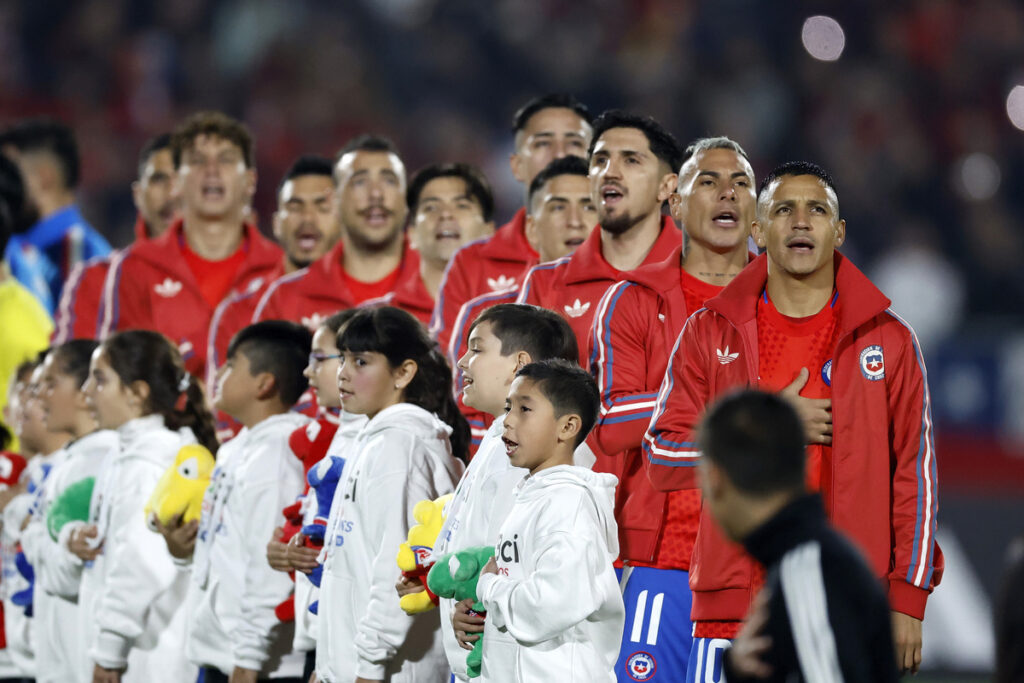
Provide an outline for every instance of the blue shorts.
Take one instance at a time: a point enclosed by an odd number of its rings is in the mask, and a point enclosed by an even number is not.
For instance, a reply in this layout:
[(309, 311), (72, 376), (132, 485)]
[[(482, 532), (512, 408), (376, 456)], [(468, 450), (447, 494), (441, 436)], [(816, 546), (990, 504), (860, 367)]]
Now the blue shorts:
[(627, 566), (623, 572), (616, 571), (622, 585), (625, 608), (625, 624), (616, 671), (617, 680), (623, 683), (660, 680), (667, 683), (682, 681), (686, 674), (692, 639), (692, 628), (690, 617), (692, 599), (686, 571)]
[(726, 639), (710, 638), (694, 638), (685, 679), (686, 683), (724, 683), (723, 662), (725, 652), (730, 645), (731, 641)]

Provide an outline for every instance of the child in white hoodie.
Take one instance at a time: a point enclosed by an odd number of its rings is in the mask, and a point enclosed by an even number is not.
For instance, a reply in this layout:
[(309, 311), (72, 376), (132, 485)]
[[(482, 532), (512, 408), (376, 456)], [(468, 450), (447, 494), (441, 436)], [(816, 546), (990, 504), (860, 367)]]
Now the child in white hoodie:
[(347, 459), (331, 507), (325, 542), (325, 562), (319, 602), (316, 679), (330, 683), (372, 681), (445, 683), (449, 678), (436, 615), (428, 613), (410, 617), (401, 610), (394, 591), (395, 555), (415, 521), (412, 514), (415, 503), (451, 492), (463, 469), (460, 460), (468, 449), (469, 429), (451, 397), (451, 369), (416, 318), (394, 307), (360, 310), (341, 330), (336, 344), (343, 354), (337, 377), (344, 410), (369, 417)]
[(503, 438), (511, 464), (530, 471), (516, 487), (514, 502), (500, 530), (494, 556), (482, 571), (476, 591), (486, 610), (481, 681), (616, 681), (614, 669), (624, 622), (624, 607), (612, 564), (618, 553), (617, 532), (613, 509), (616, 478), (572, 465), (574, 449), (581, 444), (597, 419), (599, 392), (592, 377), (576, 365), (555, 359), (529, 364), (519, 371), (507, 398)]
[(157, 332), (130, 329), (108, 337), (94, 352), (85, 391), (100, 427), (118, 430), (120, 449), (104, 462), (93, 491), (88, 524), (66, 524), (60, 540), (85, 562), (79, 594), (79, 610), (84, 625), (83, 646), (87, 653), (77, 680), (104, 683), (194, 680), (198, 670), (185, 657), (185, 601), (189, 573), (175, 565), (161, 537), (148, 529), (142, 509), (161, 476), (174, 462), (180, 446), (197, 441), (215, 453), (217, 446), (214, 422), (199, 384), (186, 372), (176, 344)]
[(48, 530), (47, 517), (49, 509), (66, 489), (77, 482), (97, 475), (104, 460), (118, 448), (118, 435), (112, 430), (98, 430), (95, 417), (89, 409), (81, 388), (88, 375), (91, 356), (97, 346), (96, 341), (79, 339), (70, 341), (51, 350), (41, 366), (40, 399), (43, 407), (47, 429), (52, 432), (69, 432), (73, 439), (56, 453), (37, 501), (33, 506), (31, 519), (21, 536), (22, 549), (35, 574), (33, 597), (33, 641), (36, 645), (37, 679), (40, 683), (62, 683), (74, 679), (74, 672), (84, 655), (78, 600), (82, 561), (54, 539)]

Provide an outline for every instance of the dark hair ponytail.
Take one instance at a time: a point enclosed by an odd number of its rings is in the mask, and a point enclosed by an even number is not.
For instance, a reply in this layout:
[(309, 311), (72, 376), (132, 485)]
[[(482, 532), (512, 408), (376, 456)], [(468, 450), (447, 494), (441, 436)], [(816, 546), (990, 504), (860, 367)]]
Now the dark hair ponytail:
[(447, 361), (421, 323), (409, 313), (390, 306), (360, 310), (342, 327), (337, 339), (338, 349), (351, 352), (376, 352), (384, 355), (392, 367), (398, 367), (407, 359), (417, 363), (417, 372), (404, 391), (404, 400), (435, 414), (453, 429), (450, 439), (453, 454), (464, 462), (468, 457), (470, 431), (468, 423), (457, 407), (451, 392), (452, 373)]
[(206, 405), (204, 393), (198, 381), (185, 370), (181, 355), (174, 343), (162, 334), (148, 330), (129, 330), (113, 334), (100, 345), (110, 365), (125, 386), (138, 381), (146, 382), (150, 390), (146, 406), (147, 413), (161, 414), (168, 429), (190, 428), (200, 444), (215, 453), (219, 445), (216, 436), (214, 419)]

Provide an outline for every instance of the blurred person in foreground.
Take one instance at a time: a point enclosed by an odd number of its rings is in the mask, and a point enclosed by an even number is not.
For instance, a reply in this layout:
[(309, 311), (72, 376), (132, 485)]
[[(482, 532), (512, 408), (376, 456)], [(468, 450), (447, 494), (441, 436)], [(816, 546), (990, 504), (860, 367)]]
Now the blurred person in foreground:
[(892, 641), (887, 598), (857, 548), (828, 524), (820, 495), (810, 493), (806, 486), (804, 432), (798, 415), (782, 397), (758, 391), (744, 391), (722, 399), (703, 420), (698, 436), (703, 455), (698, 466), (705, 505), (721, 529), (766, 567), (766, 580), (744, 625), (723, 659), (725, 678), (732, 683), (744, 681), (835, 681), (881, 683), (898, 679), (893, 659), (885, 655)]
[[(887, 586), (898, 667), (905, 672), (918, 670), (921, 660), (922, 622), (928, 597), (941, 578), (945, 561), (936, 540), (937, 470), (927, 375), (919, 344), (911, 327), (891, 310), (889, 301), (838, 249), (846, 239), (833, 178), (823, 169), (808, 162), (790, 162), (776, 168), (762, 181), (752, 233), (758, 246), (766, 250), (688, 320), (677, 340), (644, 442), (644, 462), (654, 489), (664, 491), (694, 489), (700, 450), (693, 435), (700, 415), (717, 396), (736, 387), (751, 386), (780, 393), (796, 407), (806, 434), (808, 488), (821, 493), (828, 519), (860, 546), (872, 570)], [(723, 537), (703, 508), (690, 568), (694, 637), (686, 680), (716, 681), (713, 663), (735, 635), (763, 580), (763, 568), (740, 547)]]
[[(0, 411), (5, 406), (8, 394), (8, 385), (18, 365), (33, 358), (46, 347), (53, 328), (52, 321), (36, 297), (13, 277), (5, 260), (0, 260)], [(24, 205), (26, 201), (25, 188), (17, 166), (6, 157), (0, 156), (0, 253), (4, 253), (4, 249), (14, 233), (23, 227)], [(17, 450), (17, 439), (11, 445), (12, 450)], [(4, 421), (0, 419), (0, 428), (4, 427)]]
[(17, 164), (22, 175), (30, 205), (38, 220), (10, 241), (4, 253), (16, 277), (37, 296), (52, 315), (65, 281), (77, 263), (110, 253), (110, 244), (82, 216), (75, 202), (75, 191), (80, 181), (80, 157), (73, 131), (64, 123), (52, 119), (38, 118), (22, 120), (0, 133), (0, 151)]
[[(131, 185), (133, 201), (137, 211), (134, 233), (136, 243), (157, 238), (166, 232), (177, 213), (176, 173), (171, 148), (171, 134), (165, 133), (148, 140), (140, 151), (137, 178)], [(72, 339), (95, 339), (102, 314), (101, 309), (103, 286), (115, 252), (78, 263), (71, 271), (64, 286), (55, 314), (56, 328), (52, 342), (56, 346)]]
[[(447, 349), (455, 322), (462, 305), (471, 298), (520, 286), (529, 268), (538, 262), (537, 243), (526, 233), (527, 205), (491, 236), (468, 245), (453, 256), (441, 284), (431, 325), (431, 334), (438, 339), (442, 349)], [(592, 117), (587, 107), (569, 94), (547, 94), (527, 101), (515, 114), (513, 124), (515, 150), (509, 160), (512, 173), (528, 195), (533, 180), (551, 161), (567, 156), (586, 157), (592, 134)]]
[(172, 151), (180, 188), (181, 214), (160, 238), (138, 242), (117, 254), (112, 260), (104, 287), (101, 338), (120, 330), (143, 328), (162, 332), (176, 344), (190, 373), (203, 378), (209, 324), (215, 309), (231, 290), (244, 290), (280, 271), (282, 250), (270, 240), (262, 236), (255, 225), (244, 222), (256, 184), (253, 141), (246, 126), (220, 112), (198, 112), (184, 121), (172, 135)]

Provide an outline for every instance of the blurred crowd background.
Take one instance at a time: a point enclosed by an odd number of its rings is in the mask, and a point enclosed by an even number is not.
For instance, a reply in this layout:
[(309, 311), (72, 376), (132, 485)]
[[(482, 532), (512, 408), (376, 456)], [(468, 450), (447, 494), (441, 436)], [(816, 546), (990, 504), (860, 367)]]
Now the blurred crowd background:
[[(82, 213), (118, 247), (130, 241), (134, 214), (129, 191), (140, 143), (199, 109), (221, 109), (244, 120), (255, 134), (259, 186), (255, 208), (267, 227), (279, 176), (303, 152), (333, 153), (349, 136), (371, 130), (395, 139), (410, 170), (435, 161), (469, 161), (483, 167), (495, 187), (502, 222), (522, 203), (521, 190), (508, 171), (511, 114), (530, 96), (549, 91), (573, 92), (596, 112), (616, 106), (654, 115), (684, 141), (704, 134), (727, 134), (745, 145), (759, 176), (781, 161), (799, 158), (820, 162), (834, 174), (848, 231), (847, 254), (869, 273), (917, 328), (928, 358), (939, 444), (943, 505), (939, 523), (958, 538), (982, 596), (993, 595), (1009, 539), (1024, 530), (1024, 231), (1019, 221), (1024, 202), (1024, 4), (1016, 0), (863, 0), (857, 3), (657, 0), (493, 0), (173, 0), (9, 0), (0, 5), (0, 122), (32, 114), (52, 114), (75, 126), (83, 154)], [(951, 668), (979, 666), (954, 656)]]

